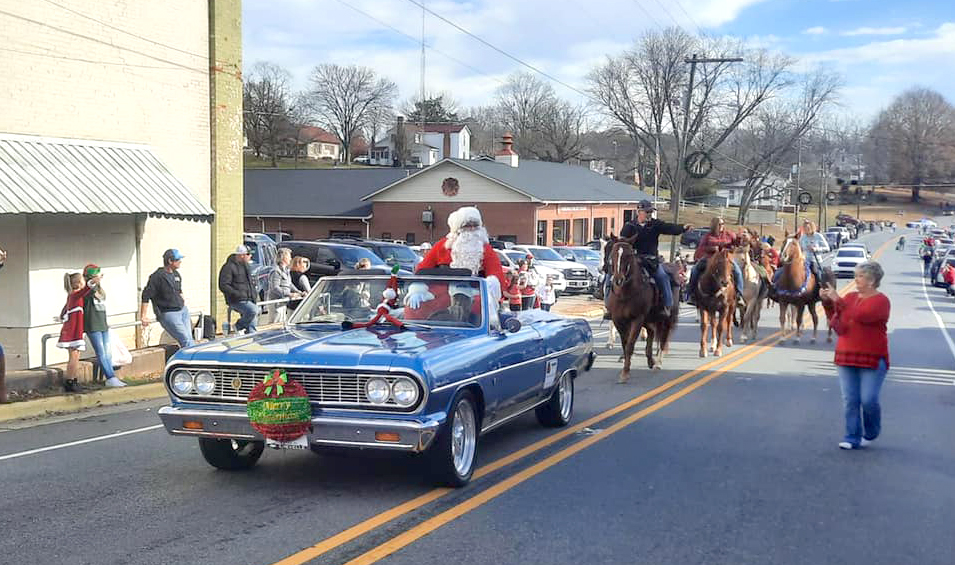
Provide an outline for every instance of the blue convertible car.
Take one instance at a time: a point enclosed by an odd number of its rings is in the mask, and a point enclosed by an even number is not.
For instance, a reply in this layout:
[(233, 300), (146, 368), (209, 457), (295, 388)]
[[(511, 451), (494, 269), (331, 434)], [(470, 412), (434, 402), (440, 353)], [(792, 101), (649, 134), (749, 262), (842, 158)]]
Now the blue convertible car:
[[(567, 319), (537, 310), (514, 315), (501, 313), (489, 302), (486, 282), (481, 278), (443, 275), (414, 276), (398, 278), (397, 307), (391, 313), (401, 326), (386, 321), (358, 330), (351, 325), (372, 319), (390, 277), (341, 275), (321, 279), (283, 328), (217, 340), (180, 351), (167, 364), (164, 379), (172, 403), (158, 412), (169, 434), (196, 437), (207, 462), (220, 469), (243, 469), (255, 464), (267, 445), (278, 448), (320, 449), (326, 446), (399, 450), (423, 454), (438, 483), (453, 486), (466, 485), (474, 470), (479, 436), (534, 408), (541, 425), (557, 427), (566, 425), (572, 417), (575, 377), (592, 366), (594, 358), (590, 326), (583, 320)], [(311, 409), (311, 426), (299, 442), (266, 441), (253, 426), (246, 411), (251, 389), (277, 368), (304, 387)]]

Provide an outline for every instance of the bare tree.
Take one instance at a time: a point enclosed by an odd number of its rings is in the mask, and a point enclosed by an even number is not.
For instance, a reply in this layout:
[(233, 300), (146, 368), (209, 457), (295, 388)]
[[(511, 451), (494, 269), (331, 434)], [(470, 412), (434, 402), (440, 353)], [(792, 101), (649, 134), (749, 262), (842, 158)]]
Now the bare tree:
[(364, 127), (364, 131), (369, 143), (369, 151), (373, 151), (379, 139), (381, 139), (380, 135), (384, 135), (394, 121), (395, 116), (391, 105), (379, 104), (372, 107), (369, 113)]
[(282, 138), (287, 128), (291, 93), (290, 85), (291, 75), (287, 70), (273, 63), (267, 62), (259, 62), (254, 65), (243, 86), (243, 126), (246, 137), (256, 156), (261, 157), (264, 152), (270, 155), (273, 167), (277, 166), (277, 156), (282, 146)]
[(385, 108), (391, 108), (397, 93), (397, 86), (391, 81), (380, 77), (371, 69), (354, 65), (342, 66), (331, 64), (321, 64), (312, 71), (310, 96), (317, 121), (338, 137), (344, 151), (346, 164), (351, 164), (351, 148), (353, 138), (365, 128), (370, 120)]
[(752, 205), (780, 187), (773, 181), (792, 159), (791, 155), (796, 146), (818, 119), (825, 108), (834, 102), (842, 81), (840, 76), (825, 70), (819, 69), (803, 77), (799, 94), (790, 100), (773, 101), (765, 104), (747, 119), (733, 136), (731, 144), (737, 155), (736, 161), (743, 169), (745, 182), (742, 192), (738, 214), (738, 223), (743, 224)]
[(493, 155), (498, 147), (498, 142), (507, 129), (500, 116), (500, 112), (496, 106), (471, 107), (467, 113), (468, 117), (463, 121), (468, 124), (471, 134), (471, 149), (475, 154)]
[(514, 135), (515, 151), (546, 161), (564, 162), (580, 156), (582, 151), (582, 137), (586, 128), (587, 111), (585, 106), (572, 104), (557, 97), (552, 87), (535, 76), (524, 72), (516, 72), (510, 76), (505, 84), (498, 89), (496, 94), (497, 112), (502, 124)]
[(882, 111), (875, 120), (869, 132), (867, 146), (878, 149), (882, 156), (888, 159), (888, 175), (892, 180), (911, 183), (911, 197), (913, 202), (919, 201), (921, 185), (930, 179), (951, 180), (955, 167), (955, 108), (939, 93), (926, 88), (916, 87), (897, 96), (889, 107)]
[[(791, 85), (792, 79), (788, 71), (794, 62), (788, 56), (771, 54), (764, 50), (746, 50), (741, 43), (721, 38), (695, 37), (676, 27), (648, 32), (638, 40), (633, 48), (595, 68), (589, 76), (591, 94), (606, 115), (624, 128), (636, 143), (653, 152), (660, 140), (661, 176), (671, 188), (672, 207), (676, 213), (687, 177), (676, 157), (681, 147), (717, 150), (740, 125), (762, 105)], [(689, 76), (689, 65), (684, 61), (692, 54), (715, 58), (743, 55), (743, 63), (702, 63), (697, 65), (698, 79), (690, 96), (689, 114), (683, 110)], [(673, 143), (663, 143), (663, 136), (671, 138)], [(684, 118), (687, 126), (684, 138)]]

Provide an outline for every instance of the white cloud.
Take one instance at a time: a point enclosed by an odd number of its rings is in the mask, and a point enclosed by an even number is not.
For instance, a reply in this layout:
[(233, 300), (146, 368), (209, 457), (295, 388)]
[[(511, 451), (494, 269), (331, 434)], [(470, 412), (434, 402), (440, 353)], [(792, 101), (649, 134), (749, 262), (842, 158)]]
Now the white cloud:
[(843, 32), (839, 35), (848, 36), (875, 35), (899, 35), (904, 34), (908, 29), (904, 27), (859, 27), (859, 28)]
[(830, 50), (806, 55), (803, 60), (809, 62), (830, 62), (850, 65), (864, 62), (885, 64), (904, 63), (925, 63), (930, 61), (947, 60), (955, 53), (955, 22), (946, 22), (936, 29), (932, 37), (912, 39), (899, 39), (871, 42), (860, 46)]
[(821, 35), (826, 33), (827, 29), (822, 26), (815, 26), (806, 29), (801, 33), (811, 35)]

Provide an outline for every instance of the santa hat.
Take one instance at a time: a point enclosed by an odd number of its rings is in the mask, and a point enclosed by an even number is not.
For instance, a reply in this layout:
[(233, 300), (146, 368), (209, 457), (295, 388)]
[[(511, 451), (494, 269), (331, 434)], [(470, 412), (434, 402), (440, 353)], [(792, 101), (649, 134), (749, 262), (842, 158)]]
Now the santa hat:
[(459, 232), (464, 226), (470, 223), (477, 223), (478, 226), (483, 226), (483, 223), (480, 211), (475, 207), (462, 207), (448, 215), (448, 225), (452, 234)]

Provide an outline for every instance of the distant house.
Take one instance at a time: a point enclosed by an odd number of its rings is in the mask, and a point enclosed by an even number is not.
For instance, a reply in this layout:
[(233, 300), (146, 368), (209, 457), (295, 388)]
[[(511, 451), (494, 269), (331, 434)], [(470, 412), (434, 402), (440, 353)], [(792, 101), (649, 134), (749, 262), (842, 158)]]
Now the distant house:
[(329, 159), (338, 162), (341, 158), (341, 146), (337, 137), (333, 134), (319, 127), (309, 126), (301, 129), (299, 133), (299, 142), (301, 149), (300, 155), (310, 159)]
[[(446, 158), (470, 159), (470, 144), (471, 132), (466, 124), (431, 124), (427, 123), (423, 126), (406, 122), (400, 116), (395, 126), (387, 132), (386, 137), (372, 148), (370, 156), (370, 164), (388, 166), (392, 166), (401, 161), (400, 165), (420, 167), (432, 165)], [(408, 148), (404, 159), (400, 159), (401, 147)]]
[[(781, 206), (789, 201), (782, 189), (787, 188), (788, 182), (784, 178), (770, 174), (765, 179), (764, 186), (771, 185), (772, 189), (760, 189), (762, 194), (750, 204), (757, 207), (770, 207)], [(721, 183), (722, 187), (715, 189), (716, 196), (725, 200), (727, 206), (740, 206), (747, 183), (747, 178), (738, 181)]]

